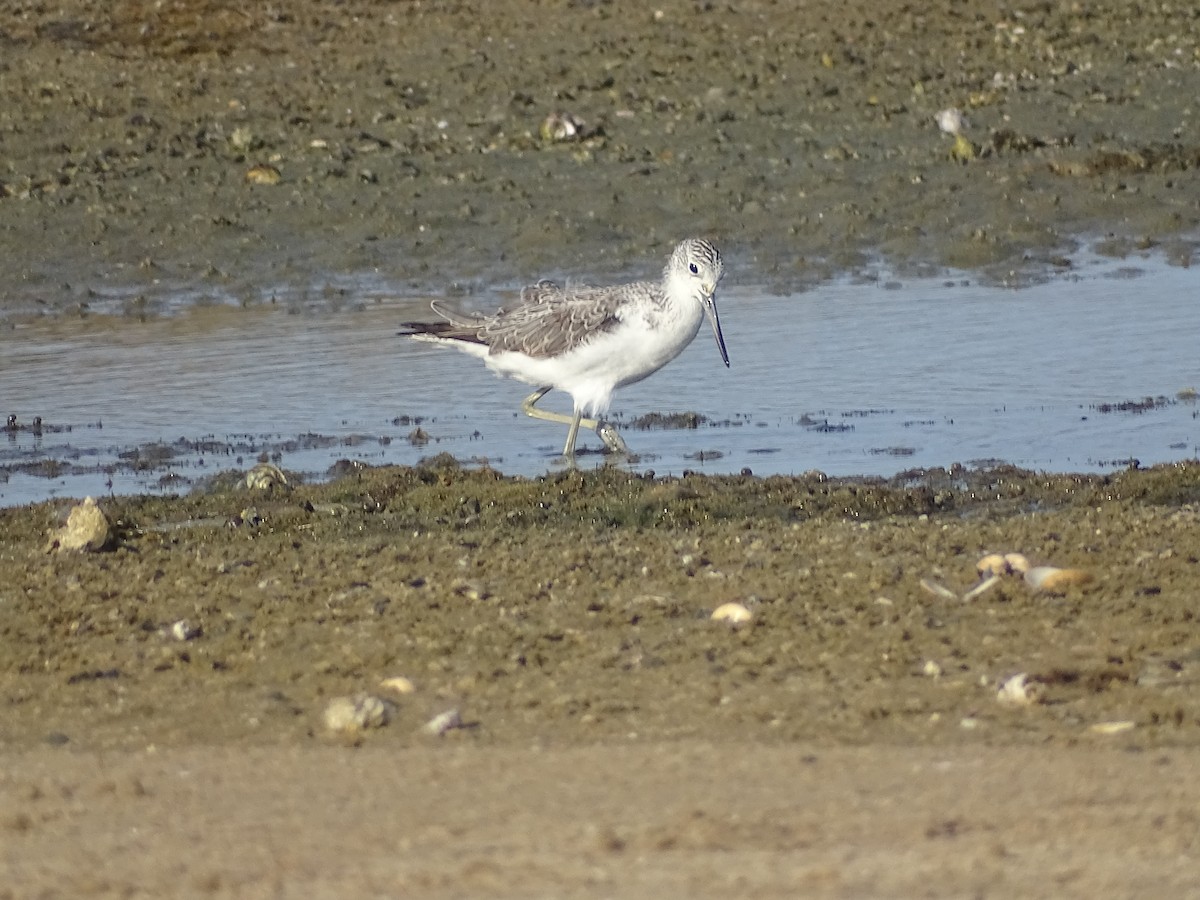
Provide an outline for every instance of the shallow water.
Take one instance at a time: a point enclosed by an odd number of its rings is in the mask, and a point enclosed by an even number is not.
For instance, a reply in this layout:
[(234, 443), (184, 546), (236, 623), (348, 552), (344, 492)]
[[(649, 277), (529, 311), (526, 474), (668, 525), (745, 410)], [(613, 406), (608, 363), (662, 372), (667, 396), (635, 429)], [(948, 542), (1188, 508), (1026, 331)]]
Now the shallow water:
[[(1199, 408), (1184, 390), (1200, 384), (1198, 276), (1192, 271), (1146, 260), (1121, 264), (1096, 260), (1045, 283), (1016, 290), (977, 285), (968, 277), (834, 282), (802, 295), (777, 296), (740, 284), (722, 290), (719, 299), (732, 368), (725, 371), (707, 327), (682, 357), (648, 380), (618, 392), (613, 415), (625, 423), (651, 412), (695, 412), (708, 420), (696, 430), (624, 429), (638, 471), (785, 474), (818, 469), (834, 475), (890, 475), (912, 468), (1001, 461), (1048, 471), (1092, 471), (1194, 458), (1200, 449)], [(208, 307), (144, 322), (122, 317), (34, 321), (0, 334), (0, 401), (19, 426), (0, 434), (0, 506), (59, 496), (188, 489), (221, 470), (249, 468), (262, 453), (306, 477), (322, 477), (339, 458), (371, 464), (410, 463), (437, 452), (489, 463), (506, 474), (536, 475), (556, 467), (566, 427), (528, 420), (518, 411), (527, 386), (498, 379), (472, 357), (397, 337), (397, 322), (428, 314), (425, 298), (408, 298), (335, 309), (251, 310)], [(542, 405), (568, 411), (566, 396), (551, 394)], [(429, 443), (409, 440), (418, 422)], [(585, 433), (580, 444), (595, 450), (599, 440)], [(601, 465), (602, 456), (587, 454), (581, 465)], [(466, 301), (485, 307), (494, 297)]]

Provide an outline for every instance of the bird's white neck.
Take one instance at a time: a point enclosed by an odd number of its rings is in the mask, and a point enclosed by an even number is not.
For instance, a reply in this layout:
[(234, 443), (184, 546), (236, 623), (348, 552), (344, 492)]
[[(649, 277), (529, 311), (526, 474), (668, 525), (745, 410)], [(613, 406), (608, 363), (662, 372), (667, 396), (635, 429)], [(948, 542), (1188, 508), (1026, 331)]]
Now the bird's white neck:
[(664, 273), (663, 286), (663, 291), (667, 305), (675, 307), (681, 307), (694, 305), (698, 308), (702, 305), (703, 293), (695, 277), (684, 273), (668, 271)]

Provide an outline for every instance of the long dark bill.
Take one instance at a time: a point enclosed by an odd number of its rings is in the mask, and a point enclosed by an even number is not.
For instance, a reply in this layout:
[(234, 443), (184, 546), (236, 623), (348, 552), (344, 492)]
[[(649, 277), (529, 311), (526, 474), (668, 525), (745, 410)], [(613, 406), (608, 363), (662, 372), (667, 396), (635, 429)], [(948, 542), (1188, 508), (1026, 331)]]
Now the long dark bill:
[(730, 363), (722, 333), (714, 297), (710, 295), (705, 298), (703, 302), (703, 307), (706, 315), (710, 323), (724, 364), (729, 367)]

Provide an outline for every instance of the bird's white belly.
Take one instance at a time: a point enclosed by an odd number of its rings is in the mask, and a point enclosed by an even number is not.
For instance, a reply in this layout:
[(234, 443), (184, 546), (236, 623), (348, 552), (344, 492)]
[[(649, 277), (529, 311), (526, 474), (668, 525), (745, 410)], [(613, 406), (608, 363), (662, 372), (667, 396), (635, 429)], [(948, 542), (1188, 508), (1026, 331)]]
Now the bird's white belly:
[(536, 358), (512, 351), (490, 354), (484, 361), (493, 371), (536, 386), (550, 386), (571, 393), (576, 408), (591, 416), (601, 416), (609, 409), (614, 389), (643, 380), (678, 356), (697, 334), (704, 314), (697, 304), (694, 316), (691, 310), (673, 310), (671, 315), (651, 320), (641, 314), (626, 321), (616, 330), (599, 335), (561, 356)]

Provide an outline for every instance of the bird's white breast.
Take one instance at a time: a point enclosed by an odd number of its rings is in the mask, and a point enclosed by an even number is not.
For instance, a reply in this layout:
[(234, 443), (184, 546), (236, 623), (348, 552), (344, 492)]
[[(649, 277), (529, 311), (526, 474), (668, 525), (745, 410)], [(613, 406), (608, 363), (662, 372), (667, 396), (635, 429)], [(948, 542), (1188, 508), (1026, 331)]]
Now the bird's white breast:
[(493, 353), (484, 359), (493, 371), (538, 386), (550, 385), (572, 394), (576, 408), (591, 416), (601, 416), (608, 410), (615, 389), (644, 379), (678, 356), (697, 334), (704, 315), (699, 302), (691, 300), (683, 304), (637, 304), (626, 309), (617, 328), (598, 334), (562, 356), (535, 359), (518, 352)]

